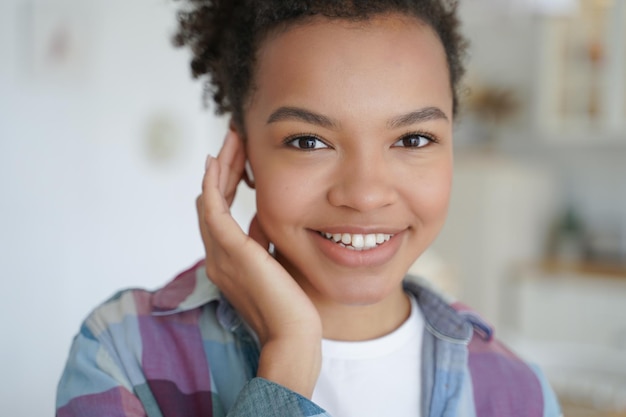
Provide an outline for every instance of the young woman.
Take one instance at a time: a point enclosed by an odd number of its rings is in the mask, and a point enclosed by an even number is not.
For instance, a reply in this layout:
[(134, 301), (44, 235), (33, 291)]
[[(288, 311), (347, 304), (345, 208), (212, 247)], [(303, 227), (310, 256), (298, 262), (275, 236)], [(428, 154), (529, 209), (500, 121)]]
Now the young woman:
[[(58, 392), (57, 416), (360, 416), (558, 416), (558, 406), (544, 378), (492, 338), (492, 329), (475, 315), (449, 306), (439, 296), (406, 278), (408, 268), (435, 239), (445, 220), (452, 180), (452, 136), (464, 47), (453, 4), (444, 0), (382, 1), (314, 1), (190, 0), (180, 18), (179, 45), (189, 45), (194, 53), (192, 67), (196, 76), (206, 75), (219, 110), (232, 114), (231, 125), (218, 158), (209, 157), (197, 208), (207, 258), (155, 293), (136, 290), (121, 292), (90, 315), (74, 343)], [(247, 235), (228, 213), (238, 184), (243, 179), (256, 190), (257, 214)]]

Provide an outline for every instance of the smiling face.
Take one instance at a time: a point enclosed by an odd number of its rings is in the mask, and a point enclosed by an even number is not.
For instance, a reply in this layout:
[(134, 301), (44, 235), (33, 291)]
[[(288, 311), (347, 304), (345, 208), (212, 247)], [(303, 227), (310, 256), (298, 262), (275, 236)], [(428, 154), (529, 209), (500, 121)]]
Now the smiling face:
[(256, 182), (258, 220), (277, 250), (277, 258), (317, 305), (396, 305), (403, 296), (401, 282), (409, 267), (432, 242), (442, 227), (446, 215), (452, 178), (452, 94), (443, 46), (431, 28), (412, 18), (391, 15), (357, 23), (338, 20), (317, 19), (269, 36), (258, 52), (254, 92), (245, 110), (246, 148)]

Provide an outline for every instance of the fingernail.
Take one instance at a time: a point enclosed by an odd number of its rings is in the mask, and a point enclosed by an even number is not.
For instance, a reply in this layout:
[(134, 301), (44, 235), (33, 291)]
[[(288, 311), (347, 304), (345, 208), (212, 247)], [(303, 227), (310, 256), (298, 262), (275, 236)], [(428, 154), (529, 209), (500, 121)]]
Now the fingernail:
[(205, 170), (209, 170), (208, 169), (211, 163), (213, 158), (212, 157), (211, 155), (208, 155), (205, 163)]

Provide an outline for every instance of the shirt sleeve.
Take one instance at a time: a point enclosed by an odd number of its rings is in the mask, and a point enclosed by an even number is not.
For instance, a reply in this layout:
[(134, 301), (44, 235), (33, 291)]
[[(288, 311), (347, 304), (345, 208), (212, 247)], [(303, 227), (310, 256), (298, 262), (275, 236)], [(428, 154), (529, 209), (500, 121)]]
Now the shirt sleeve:
[(330, 415), (310, 400), (303, 396), (283, 386), (262, 378), (257, 377), (249, 381), (244, 387), (240, 393), (237, 400), (228, 414), (228, 417), (250, 417), (254, 416), (263, 417), (330, 417)]
[[(148, 413), (143, 406), (152, 404), (158, 411), (158, 407), (154, 399), (146, 398), (141, 399), (136, 396), (130, 383), (124, 376), (112, 355), (108, 353), (102, 343), (91, 336), (85, 327), (74, 340), (67, 363), (58, 387), (56, 417), (112, 416), (121, 417), (145, 417), (149, 415), (161, 415)], [(242, 388), (227, 417), (331, 417), (324, 410), (305, 397), (278, 384), (262, 378), (253, 378)]]

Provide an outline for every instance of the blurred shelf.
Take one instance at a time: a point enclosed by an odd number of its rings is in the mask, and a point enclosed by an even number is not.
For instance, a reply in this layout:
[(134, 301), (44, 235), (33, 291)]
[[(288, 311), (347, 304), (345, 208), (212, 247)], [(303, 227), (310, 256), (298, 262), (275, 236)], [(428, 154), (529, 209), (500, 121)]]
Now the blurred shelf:
[(563, 413), (563, 417), (626, 417), (626, 411), (621, 411), (601, 410), (594, 406), (576, 401), (572, 401), (568, 399), (560, 400)]
[(542, 142), (548, 146), (561, 146), (565, 145), (569, 146), (586, 147), (602, 146), (603, 147), (626, 147), (626, 127), (620, 131), (603, 131), (600, 129), (589, 128), (585, 129), (578, 129), (570, 131), (566, 130), (554, 131), (546, 130), (539, 133)]
[(572, 273), (583, 276), (602, 276), (626, 280), (626, 264), (612, 263), (590, 262), (581, 261), (572, 263), (559, 261), (554, 259), (548, 259), (541, 262), (540, 267), (543, 271), (551, 274)]

